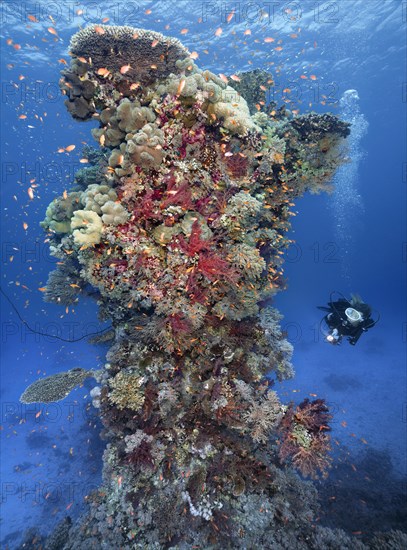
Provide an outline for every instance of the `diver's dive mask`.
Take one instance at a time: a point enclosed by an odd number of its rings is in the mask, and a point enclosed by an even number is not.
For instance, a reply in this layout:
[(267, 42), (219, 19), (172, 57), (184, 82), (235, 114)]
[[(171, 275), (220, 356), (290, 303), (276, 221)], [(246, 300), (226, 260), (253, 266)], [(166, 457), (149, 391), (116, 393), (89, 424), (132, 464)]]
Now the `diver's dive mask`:
[(353, 326), (356, 326), (363, 321), (363, 317), (361, 313), (357, 310), (351, 307), (350, 307), (345, 310), (345, 314), (348, 322)]

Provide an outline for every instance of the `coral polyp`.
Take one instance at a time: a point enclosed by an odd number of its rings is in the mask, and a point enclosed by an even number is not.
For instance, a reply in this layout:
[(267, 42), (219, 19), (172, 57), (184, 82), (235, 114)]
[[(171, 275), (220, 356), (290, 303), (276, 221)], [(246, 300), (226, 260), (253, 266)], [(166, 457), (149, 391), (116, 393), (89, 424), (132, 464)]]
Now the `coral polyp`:
[[(350, 126), (331, 114), (273, 118), (262, 112), (252, 116), (243, 96), (210, 71), (199, 69), (179, 42), (148, 31), (126, 27), (93, 26), (79, 32), (71, 40), (71, 66), (63, 71), (60, 85), (69, 111), (76, 120), (97, 119), (99, 127), (92, 131), (105, 161), (80, 172), (81, 186), (53, 202), (44, 221), (61, 276), (51, 276), (47, 292), (65, 303), (62, 271), (74, 262), (79, 266), (81, 284), (95, 287), (102, 318), (110, 318), (116, 334), (104, 370), (98, 375), (100, 411), (108, 444), (104, 457), (104, 489), (91, 498), (91, 509), (78, 536), (72, 530), (69, 548), (196, 548), (265, 548), (280, 525), (308, 523), (313, 505), (300, 497), (303, 482), (281, 468), (277, 454), (312, 478), (329, 467), (327, 434), (318, 435), (319, 424), (309, 425), (310, 419), (322, 414), (324, 404), (307, 404), (296, 411), (283, 405), (270, 384), (271, 377), (281, 381), (294, 375), (290, 361), (292, 348), (281, 332), (279, 313), (267, 304), (285, 284), (282, 266), (294, 199), (306, 192), (325, 191), (342, 158), (342, 146)], [(285, 503), (288, 485), (299, 502), (295, 518)]]

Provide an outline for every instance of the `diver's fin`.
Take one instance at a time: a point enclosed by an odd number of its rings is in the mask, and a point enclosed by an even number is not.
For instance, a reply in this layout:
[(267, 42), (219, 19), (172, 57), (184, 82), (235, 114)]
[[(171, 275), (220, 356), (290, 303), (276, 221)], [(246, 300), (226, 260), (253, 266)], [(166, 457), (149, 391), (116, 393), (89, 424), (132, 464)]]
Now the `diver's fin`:
[(330, 312), (331, 310), (331, 308), (324, 306), (315, 306), (319, 309), (323, 311)]

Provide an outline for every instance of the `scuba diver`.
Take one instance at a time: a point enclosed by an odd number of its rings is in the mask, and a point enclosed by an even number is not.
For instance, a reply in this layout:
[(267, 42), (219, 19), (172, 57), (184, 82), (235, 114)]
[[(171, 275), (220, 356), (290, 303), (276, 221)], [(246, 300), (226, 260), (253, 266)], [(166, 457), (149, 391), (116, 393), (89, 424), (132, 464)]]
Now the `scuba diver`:
[(347, 300), (343, 295), (337, 292), (341, 297), (337, 300), (333, 302), (332, 297), (335, 292), (332, 292), (330, 296), (329, 307), (321, 306), (316, 306), (320, 309), (327, 312), (321, 321), (325, 323), (329, 330), (326, 336), (326, 341), (334, 345), (339, 344), (345, 336), (351, 345), (355, 345), (362, 334), (375, 325), (379, 319), (375, 320), (371, 318), (372, 311), (370, 306), (362, 301), (359, 295), (351, 295), (351, 300)]

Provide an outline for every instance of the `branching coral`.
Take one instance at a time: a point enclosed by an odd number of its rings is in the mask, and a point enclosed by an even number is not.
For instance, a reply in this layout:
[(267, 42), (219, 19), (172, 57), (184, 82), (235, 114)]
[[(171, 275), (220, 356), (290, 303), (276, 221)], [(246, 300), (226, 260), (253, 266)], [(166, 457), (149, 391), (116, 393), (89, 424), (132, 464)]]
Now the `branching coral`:
[(266, 71), (257, 69), (252, 71), (241, 73), (239, 73), (239, 80), (233, 82), (232, 87), (245, 98), (252, 114), (266, 110), (266, 92), (274, 83), (272, 74)]
[[(279, 315), (264, 302), (283, 287), (282, 254), (288, 245), (292, 200), (307, 191), (322, 191), (341, 162), (341, 143), (349, 132), (348, 125), (329, 115), (270, 118), (265, 112), (252, 118), (245, 99), (213, 73), (199, 69), (180, 42), (147, 30), (96, 25), (82, 30), (71, 39), (71, 66), (63, 71), (60, 86), (67, 98), (67, 108), (76, 119), (95, 118), (100, 126), (92, 132), (109, 162), (99, 180), (81, 178), (80, 209), (58, 201), (48, 217), (66, 224), (66, 233), (50, 235), (52, 251), (59, 259), (67, 255), (80, 266), (80, 280), (96, 288), (101, 315), (112, 320), (115, 336), (97, 394), (105, 435), (110, 442), (104, 456), (106, 492), (96, 498), (84, 533), (94, 533), (99, 544), (125, 548), (134, 534), (133, 548), (264, 547), (264, 532), (310, 520), (308, 509), (289, 515), (285, 488), (290, 484), (301, 503), (301, 486), (280, 469), (270, 439), (280, 433), (280, 460), (292, 462), (305, 476), (327, 471), (329, 442), (325, 429), (329, 418), (321, 401), (286, 408), (264, 378), (284, 379), (294, 375), (290, 361), (292, 348), (282, 334)], [(107, 508), (118, 524), (106, 530)], [(171, 520), (171, 510), (178, 511), (177, 523)], [(250, 104), (264, 94), (253, 94)]]

